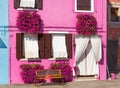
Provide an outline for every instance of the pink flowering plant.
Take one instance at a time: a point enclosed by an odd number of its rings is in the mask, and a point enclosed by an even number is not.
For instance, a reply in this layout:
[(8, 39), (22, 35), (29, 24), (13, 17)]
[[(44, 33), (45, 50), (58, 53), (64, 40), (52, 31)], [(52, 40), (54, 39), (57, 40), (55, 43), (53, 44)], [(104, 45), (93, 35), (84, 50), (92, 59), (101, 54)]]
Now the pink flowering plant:
[(85, 36), (90, 35), (94, 35), (97, 31), (97, 22), (94, 16), (89, 14), (78, 14), (77, 17), (78, 21), (77, 19), (76, 29), (78, 34), (85, 35)]
[(16, 25), (19, 30), (25, 33), (31, 33), (35, 34), (40, 32), (41, 22), (41, 20), (40, 15), (35, 12), (25, 11), (20, 12), (18, 14), (17, 21)]
[(34, 83), (38, 83), (45, 82), (45, 80), (43, 79), (38, 79), (36, 75), (36, 71), (39, 70), (44, 70), (43, 66), (42, 66), (39, 64), (23, 64), (20, 66), (21, 70), (21, 74), (20, 72), (21, 77), (25, 84), (26, 82), (27, 84)]
[(55, 62), (57, 63), (53, 63), (50, 65), (50, 69), (56, 70), (54, 69), (60, 69), (62, 74), (62, 76), (63, 78), (54, 79), (54, 78), (50, 80), (53, 82), (69, 82), (73, 80), (73, 76), (72, 67), (68, 65), (70, 64), (66, 62)]

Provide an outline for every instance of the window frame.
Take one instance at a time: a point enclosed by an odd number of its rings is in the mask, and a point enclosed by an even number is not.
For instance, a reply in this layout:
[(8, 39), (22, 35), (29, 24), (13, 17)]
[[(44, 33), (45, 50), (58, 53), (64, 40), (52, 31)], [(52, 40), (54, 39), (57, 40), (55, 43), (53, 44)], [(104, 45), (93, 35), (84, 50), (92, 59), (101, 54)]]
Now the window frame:
[(35, 0), (35, 7), (34, 8), (28, 7), (29, 8), (20, 7), (20, 1), (22, 0), (14, 0), (14, 9), (21, 10), (34, 10), (32, 11), (36, 10), (34, 11), (38, 10), (36, 11), (41, 10), (43, 9), (43, 0)]
[[(37, 61), (38, 59), (38, 61), (42, 59), (51, 59), (51, 58), (54, 60), (58, 60), (60, 59), (55, 59), (57, 58), (53, 59), (52, 45), (52, 34), (51, 33), (43, 34), (38, 34), (38, 44), (39, 52), (38, 50), (39, 56), (39, 58), (33, 58), (35, 59), (29, 58), (25, 58), (24, 49), (24, 33), (16, 33), (16, 58), (19, 60), (24, 60), (22, 61), (27, 60), (35, 61), (33, 60)], [(66, 44), (67, 51), (68, 55), (67, 59), (66, 58), (64, 59), (64, 58), (60, 60), (68, 60), (71, 58), (72, 58), (72, 38), (72, 34), (68, 34), (66, 35), (65, 33), (65, 37), (67, 41)], [(70, 41), (71, 43), (69, 43)]]
[(75, 0), (75, 12), (94, 12), (94, 0), (91, 0), (91, 10), (77, 10), (77, 0)]
[[(109, 26), (116, 27), (120, 27), (120, 9), (120, 4), (114, 4), (110, 5), (109, 3), (108, 8), (108, 22)], [(118, 19), (119, 21), (117, 22), (115, 22), (111, 21), (111, 8), (118, 8)]]
[[(53, 56), (52, 58), (49, 58), (49, 60), (69, 60), (70, 58), (72, 58), (72, 39), (71, 39), (71, 45), (69, 47), (71, 46), (71, 51), (69, 50), (69, 48), (67, 48), (68, 47), (69, 43), (66, 42), (66, 49), (67, 49), (68, 57), (67, 58), (54, 58)], [(72, 38), (72, 34), (69, 34), (69, 32), (66, 31), (66, 32), (63, 32), (63, 31), (49, 31), (48, 33), (50, 33), (52, 35), (53, 34), (54, 35), (54, 34), (58, 34), (58, 35), (61, 34), (65, 36), (65, 41), (67, 39), (67, 36), (66, 35), (69, 35), (70, 36), (71, 35), (71, 38)], [(70, 41), (70, 40), (69, 41)], [(53, 48), (52, 48), (53, 49)], [(71, 53), (70, 52), (71, 52)], [(53, 54), (53, 53), (52, 53)]]

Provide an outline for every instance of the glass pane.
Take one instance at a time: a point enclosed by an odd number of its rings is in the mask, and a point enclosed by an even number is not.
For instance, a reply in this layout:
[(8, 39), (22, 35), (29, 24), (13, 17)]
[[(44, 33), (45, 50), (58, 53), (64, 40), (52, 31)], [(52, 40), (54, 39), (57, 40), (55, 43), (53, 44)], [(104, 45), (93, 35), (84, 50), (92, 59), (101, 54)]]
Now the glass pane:
[(119, 8), (111, 8), (111, 13), (110, 11), (111, 17), (111, 21), (114, 22), (118, 22), (119, 20), (118, 12)]
[(77, 0), (77, 10), (91, 10), (91, 0)]

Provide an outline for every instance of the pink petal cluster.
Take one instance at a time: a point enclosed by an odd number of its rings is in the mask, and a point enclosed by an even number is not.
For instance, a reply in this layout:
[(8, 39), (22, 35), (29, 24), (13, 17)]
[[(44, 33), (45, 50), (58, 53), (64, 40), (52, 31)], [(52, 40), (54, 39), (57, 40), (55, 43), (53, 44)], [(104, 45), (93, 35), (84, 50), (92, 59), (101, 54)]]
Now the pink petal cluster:
[(39, 70), (44, 70), (43, 66), (42, 66), (39, 64), (23, 64), (20, 66), (21, 70), (21, 74), (20, 72), (21, 77), (24, 82), (24, 83), (28, 84), (33, 83), (38, 83), (45, 82), (45, 80), (43, 79), (38, 79), (36, 76), (36, 71)]
[(89, 14), (78, 14), (77, 17), (78, 21), (77, 19), (76, 29), (78, 34), (85, 35), (85, 36), (90, 35), (94, 35), (97, 31), (97, 22), (94, 16)]
[(23, 32), (26, 33), (34, 33), (32, 34), (39, 33), (40, 32), (41, 22), (41, 20), (40, 15), (35, 12), (25, 11), (20, 12), (18, 13), (17, 22), (16, 24), (18, 29)]
[(56, 82), (69, 82), (73, 80), (73, 76), (72, 67), (68, 65), (70, 64), (66, 62), (55, 62), (57, 63), (52, 63), (50, 67), (50, 69), (56, 70), (54, 69), (60, 69), (62, 74), (62, 77), (64, 78), (52, 79), (51, 80), (51, 81)]

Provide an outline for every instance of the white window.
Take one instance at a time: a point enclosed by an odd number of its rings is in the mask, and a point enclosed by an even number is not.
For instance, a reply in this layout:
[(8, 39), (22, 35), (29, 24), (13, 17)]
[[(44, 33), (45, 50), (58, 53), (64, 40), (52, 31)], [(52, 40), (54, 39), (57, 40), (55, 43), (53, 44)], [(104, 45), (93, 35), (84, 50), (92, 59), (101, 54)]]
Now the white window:
[(18, 10), (42, 10), (43, 4), (43, 0), (14, 0), (14, 8)]
[(29, 34), (25, 34), (24, 37), (24, 53), (25, 51), (24, 55), (25, 53), (25, 58), (39, 58), (39, 52), (38, 54), (39, 49), (38, 44), (38, 36), (37, 35)]
[(33, 8), (35, 7), (35, 0), (21, 0), (20, 5), (20, 7), (24, 7), (23, 8), (25, 7), (30, 8), (28, 7)]
[(61, 61), (63, 59), (67, 59), (72, 58), (72, 34), (66, 34), (67, 32), (63, 34), (62, 32), (60, 33), (56, 33), (58, 32), (51, 34), (42, 34), (34, 35), (30, 34), (16, 33), (16, 58), (19, 59), (23, 59), (36, 60), (40, 59), (51, 58), (52, 60), (52, 58), (56, 59), (55, 58), (59, 59), (60, 57)]
[(67, 58), (68, 57), (67, 52), (66, 43), (65, 34), (52, 34), (52, 44), (53, 54), (53, 58)]
[(59, 60), (69, 60), (67, 59), (72, 58), (72, 34), (71, 34), (68, 32), (54, 31), (49, 31), (50, 34), (52, 34), (52, 40), (51, 38), (52, 42), (52, 51), (53, 57), (48, 59), (52, 60), (56, 60), (54, 59)]
[(120, 4), (112, 4), (114, 5), (109, 5), (108, 10), (108, 22), (110, 26), (120, 26)]
[(94, 12), (94, 0), (75, 0), (75, 12)]

